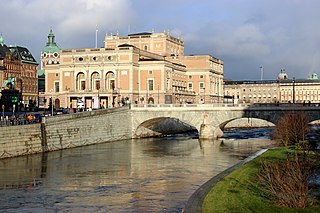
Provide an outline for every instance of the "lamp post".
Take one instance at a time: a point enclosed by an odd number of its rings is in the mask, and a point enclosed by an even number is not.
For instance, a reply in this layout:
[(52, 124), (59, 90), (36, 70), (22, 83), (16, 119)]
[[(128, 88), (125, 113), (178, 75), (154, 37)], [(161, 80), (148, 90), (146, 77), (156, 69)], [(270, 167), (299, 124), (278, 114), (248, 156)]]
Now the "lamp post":
[(51, 94), (51, 114), (52, 112), (51, 116), (53, 116), (53, 89), (50, 90)]
[[(101, 84), (100, 80), (100, 76), (98, 76), (98, 79), (97, 77), (95, 83), (98, 94), (97, 93), (98, 108), (99, 109), (101, 109), (100, 94), (100, 82)], [(90, 107), (93, 108), (93, 106)]]
[(149, 104), (148, 101), (148, 100), (149, 96), (148, 98), (149, 92), (149, 86), (148, 81), (147, 79), (146, 86), (146, 103)]
[(99, 88), (97, 88), (98, 90), (98, 109), (101, 109), (100, 96), (99, 92)]
[(137, 82), (137, 85), (138, 89), (137, 87), (138, 91), (138, 100), (137, 102), (139, 105), (140, 97), (139, 98), (140, 93), (139, 82)]
[(159, 103), (159, 84), (157, 85), (158, 93), (158, 105)]

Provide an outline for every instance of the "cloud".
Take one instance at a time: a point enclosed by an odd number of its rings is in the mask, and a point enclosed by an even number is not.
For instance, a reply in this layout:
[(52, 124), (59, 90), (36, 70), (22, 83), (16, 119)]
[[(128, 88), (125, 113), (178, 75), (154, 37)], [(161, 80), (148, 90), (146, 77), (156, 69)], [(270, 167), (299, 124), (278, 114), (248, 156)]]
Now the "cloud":
[(136, 21), (136, 15), (132, 8), (131, 0), (75, 0), (72, 1), (60, 0), (51, 1), (47, 0), (14, 0), (8, 1), (4, 0), (0, 0), (0, 5), (5, 5), (0, 14), (0, 20), (3, 20), (0, 26), (0, 31), (4, 35), (5, 44), (27, 46), (39, 63), (41, 49), (45, 46), (50, 28), (52, 28), (55, 35), (58, 46), (63, 49), (95, 47), (95, 41), (96, 25), (99, 25), (98, 40), (98, 47), (103, 46), (104, 37), (106, 32), (111, 31), (115, 32), (118, 30), (126, 29), (130, 22)]
[(246, 24), (235, 27), (235, 29), (225, 28), (217, 33), (211, 37), (212, 41), (212, 46), (216, 47), (216, 49), (220, 54), (224, 55), (237, 56), (241, 58), (244, 57), (262, 57), (269, 53), (270, 49), (267, 43), (266, 35), (264, 35), (256, 25), (250, 24)]
[(46, 0), (0, 0), (0, 5), (5, 5), (2, 9), (0, 15), (1, 22), (0, 29), (5, 39), (6, 44), (16, 44), (28, 47), (38, 60), (41, 49), (45, 46), (49, 30), (52, 26), (58, 45), (64, 49), (90, 47), (95, 47), (95, 25), (99, 24), (98, 45), (102, 47), (105, 33), (114, 33), (118, 31), (122, 35), (129, 33), (155, 30), (156, 33), (168, 28), (173, 36), (181, 36), (185, 42), (185, 54), (209, 54), (225, 61), (225, 74), (234, 79), (259, 78), (257, 71), (262, 64), (265, 68), (265, 77), (274, 80), (281, 68), (285, 68), (290, 76), (304, 78), (311, 72), (320, 72), (320, 53), (317, 49), (320, 45), (320, 30), (318, 26), (320, 1), (316, 0), (270, 0), (266, 1), (246, 0), (237, 1), (231, 0), (204, 0), (200, 1), (192, 0), (159, 1), (155, 0), (75, 0), (71, 1), (63, 0), (50, 1)]

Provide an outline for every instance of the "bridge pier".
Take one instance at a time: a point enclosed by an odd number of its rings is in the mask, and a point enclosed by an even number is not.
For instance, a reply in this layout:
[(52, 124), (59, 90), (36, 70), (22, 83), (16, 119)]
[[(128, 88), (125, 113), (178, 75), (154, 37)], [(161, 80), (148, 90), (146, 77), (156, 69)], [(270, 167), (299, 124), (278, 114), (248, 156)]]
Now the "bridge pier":
[(223, 136), (223, 132), (220, 128), (219, 126), (215, 127), (209, 124), (201, 124), (199, 134), (199, 139), (216, 139)]

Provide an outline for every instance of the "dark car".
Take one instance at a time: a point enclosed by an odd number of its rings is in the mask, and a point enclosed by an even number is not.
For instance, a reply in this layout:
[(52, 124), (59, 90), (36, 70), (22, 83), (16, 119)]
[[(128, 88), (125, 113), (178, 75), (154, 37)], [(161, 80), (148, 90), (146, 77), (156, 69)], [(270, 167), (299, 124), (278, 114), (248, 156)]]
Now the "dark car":
[(33, 113), (33, 117), (32, 122), (36, 123), (40, 123), (42, 119), (43, 115), (39, 113), (35, 113), (34, 115)]
[(54, 112), (54, 115), (67, 114), (68, 113), (68, 109), (62, 108), (58, 109)]

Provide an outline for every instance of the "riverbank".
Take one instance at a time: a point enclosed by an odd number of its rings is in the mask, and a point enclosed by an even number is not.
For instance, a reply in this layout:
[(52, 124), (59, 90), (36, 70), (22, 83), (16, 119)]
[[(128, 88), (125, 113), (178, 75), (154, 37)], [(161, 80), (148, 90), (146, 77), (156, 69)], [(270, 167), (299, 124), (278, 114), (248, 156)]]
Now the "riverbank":
[(243, 165), (244, 163), (237, 169), (221, 178), (213, 184), (211, 190), (203, 200), (203, 203), (201, 212), (223, 212), (320, 212), (319, 198), (315, 200), (312, 206), (304, 209), (283, 208), (273, 205), (269, 199), (262, 195), (256, 176), (260, 168), (259, 161), (263, 159), (281, 159), (285, 158), (286, 148), (281, 148), (283, 149), (270, 150), (257, 158)]
[(189, 213), (203, 212), (203, 204), (206, 198), (206, 197), (215, 185), (228, 175), (232, 173), (234, 171), (238, 169), (248, 162), (262, 154), (267, 151), (267, 149), (263, 149), (250, 156), (244, 160), (229, 168), (220, 173), (212, 178), (195, 191), (192, 195), (188, 200), (184, 210), (185, 213)]

